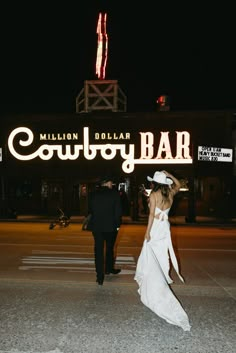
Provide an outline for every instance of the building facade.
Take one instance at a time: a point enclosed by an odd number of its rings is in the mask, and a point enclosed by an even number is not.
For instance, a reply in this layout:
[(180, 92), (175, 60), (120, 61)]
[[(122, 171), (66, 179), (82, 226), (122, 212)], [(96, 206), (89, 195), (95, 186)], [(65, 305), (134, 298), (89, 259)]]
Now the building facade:
[(235, 160), (233, 151), (235, 146), (234, 113), (230, 111), (187, 111), (181, 112), (160, 111), (151, 113), (132, 113), (96, 112), (76, 114), (12, 115), (2, 116), (0, 169), (1, 173), (0, 210), (0, 218), (6, 218), (14, 209), (19, 214), (38, 214), (53, 215), (59, 207), (71, 215), (86, 215), (87, 209), (88, 194), (96, 185), (100, 177), (105, 174), (113, 174), (122, 198), (124, 214), (137, 219), (148, 212), (142, 190), (149, 187), (147, 180), (148, 175), (152, 176), (156, 170), (168, 170), (181, 180), (182, 188), (175, 202), (172, 213), (186, 217), (189, 222), (195, 222), (197, 216), (221, 216), (225, 218), (234, 216), (236, 208), (233, 201), (235, 197)]

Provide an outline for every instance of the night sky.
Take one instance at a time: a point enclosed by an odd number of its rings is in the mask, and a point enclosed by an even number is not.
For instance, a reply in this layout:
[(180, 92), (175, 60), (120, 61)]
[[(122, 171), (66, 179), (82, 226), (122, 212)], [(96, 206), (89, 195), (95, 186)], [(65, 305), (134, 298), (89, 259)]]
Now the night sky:
[(96, 79), (95, 70), (97, 43), (96, 27), (99, 11), (107, 11), (108, 17), (107, 29), (109, 37), (109, 49), (106, 79), (115, 79), (127, 96), (128, 112), (149, 111), (156, 111), (156, 98), (162, 94), (170, 95), (171, 110), (236, 109), (235, 76), (236, 65), (234, 52), (235, 40), (235, 28), (233, 18), (234, 13), (233, 9), (222, 7), (222, 3), (206, 7), (206, 2), (172, 2), (164, 2), (148, 1), (144, 2), (124, 1), (98, 1), (74, 2), (65, 1), (59, 2), (27, 2), (9, 2), (5, 5), (1, 5), (1, 102), (0, 113), (75, 113), (75, 99), (83, 87), (84, 81)]

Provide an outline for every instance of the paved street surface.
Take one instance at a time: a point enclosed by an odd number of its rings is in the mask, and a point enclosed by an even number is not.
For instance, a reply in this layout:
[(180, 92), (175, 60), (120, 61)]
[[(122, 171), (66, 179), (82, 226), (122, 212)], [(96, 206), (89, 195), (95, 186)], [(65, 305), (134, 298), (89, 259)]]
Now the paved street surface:
[(52, 232), (44, 223), (19, 224), (15, 223), (0, 223), (0, 353), (114, 353), (170, 353), (174, 352), (185, 353), (234, 353), (236, 344), (236, 304), (236, 228), (223, 226), (211, 227), (172, 226), (173, 240), (181, 266), (181, 271), (187, 283), (182, 284), (172, 272), (172, 276), (175, 281), (172, 288), (188, 314), (192, 328), (190, 332), (185, 332), (180, 328), (167, 323), (152, 312), (141, 303), (137, 290), (137, 286), (133, 279), (137, 258), (141, 248), (145, 226), (139, 225), (123, 225), (119, 233), (117, 253), (117, 266), (122, 268), (121, 274), (106, 276), (103, 287), (95, 283), (92, 236), (90, 232), (82, 232), (80, 224), (72, 224), (66, 229), (55, 228)]

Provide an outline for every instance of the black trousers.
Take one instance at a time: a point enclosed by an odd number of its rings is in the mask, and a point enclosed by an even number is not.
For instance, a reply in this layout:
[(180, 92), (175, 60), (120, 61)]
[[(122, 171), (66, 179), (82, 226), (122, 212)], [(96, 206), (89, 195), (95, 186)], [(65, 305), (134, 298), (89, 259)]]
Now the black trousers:
[(105, 271), (107, 272), (111, 272), (114, 267), (114, 246), (116, 241), (117, 235), (118, 232), (103, 232), (95, 231), (93, 232), (94, 240), (94, 246), (95, 262), (95, 266), (97, 274), (97, 277), (101, 277), (100, 278), (104, 276), (104, 244), (106, 249), (105, 256)]

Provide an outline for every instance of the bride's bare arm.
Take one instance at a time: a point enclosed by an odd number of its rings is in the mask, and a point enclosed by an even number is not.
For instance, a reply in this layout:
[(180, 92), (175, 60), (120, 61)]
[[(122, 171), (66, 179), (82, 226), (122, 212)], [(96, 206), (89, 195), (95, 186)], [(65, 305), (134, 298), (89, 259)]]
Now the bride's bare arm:
[(149, 213), (148, 222), (145, 234), (145, 238), (148, 242), (150, 239), (150, 232), (153, 222), (155, 215), (155, 208), (156, 204), (155, 197), (153, 193), (150, 194), (149, 203)]
[(181, 185), (178, 179), (170, 173), (164, 170), (163, 171), (166, 175), (168, 177), (172, 179), (174, 183), (173, 187), (172, 185), (172, 190), (175, 192), (173, 193), (177, 193), (179, 190), (181, 186)]

